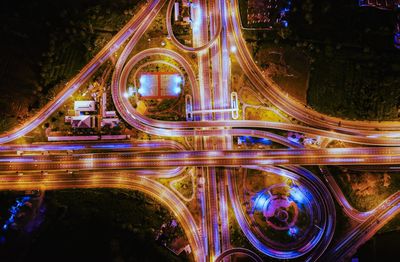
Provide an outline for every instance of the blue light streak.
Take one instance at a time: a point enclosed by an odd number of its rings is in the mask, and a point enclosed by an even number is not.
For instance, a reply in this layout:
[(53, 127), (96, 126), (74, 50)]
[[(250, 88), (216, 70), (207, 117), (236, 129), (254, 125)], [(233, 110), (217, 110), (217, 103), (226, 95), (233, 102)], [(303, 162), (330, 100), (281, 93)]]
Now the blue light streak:
[(293, 200), (298, 203), (303, 203), (305, 201), (305, 197), (303, 192), (296, 186), (292, 187), (292, 188), (290, 192), (290, 195)]
[(13, 163), (18, 162), (32, 162), (35, 160), (32, 158), (3, 158), (5, 159), (0, 159), (0, 162), (15, 162)]
[(131, 144), (123, 143), (119, 143), (121, 144), (102, 144), (92, 145), (91, 148), (100, 149), (121, 149), (130, 148), (132, 147)]
[(248, 136), (242, 136), (238, 138), (242, 139), (241, 140), (241, 141), (249, 143), (259, 143), (265, 145), (271, 145), (272, 143), (272, 141), (266, 138), (260, 138)]
[(394, 38), (395, 47), (400, 49), (400, 32), (396, 32), (398, 33), (395, 33)]
[(269, 194), (267, 193), (267, 189), (264, 190), (259, 192), (253, 197), (254, 204), (252, 212), (257, 211), (262, 211), (264, 207), (269, 201)]

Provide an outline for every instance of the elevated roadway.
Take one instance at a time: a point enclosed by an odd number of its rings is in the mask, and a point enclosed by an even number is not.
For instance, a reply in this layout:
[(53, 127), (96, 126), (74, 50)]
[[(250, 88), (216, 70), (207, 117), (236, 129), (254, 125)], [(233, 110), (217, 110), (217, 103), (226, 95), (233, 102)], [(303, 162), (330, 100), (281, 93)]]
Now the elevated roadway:
[(400, 164), (400, 148), (374, 148), (350, 148), (345, 150), (341, 148), (317, 149), (277, 149), (264, 151), (258, 150), (235, 150), (201, 151), (182, 151), (176, 152), (172, 151), (144, 152), (118, 152), (83, 154), (61, 155), (40, 155), (7, 157), (9, 156), (0, 157), (0, 172), (16, 172), (50, 170), (78, 170), (115, 169), (146, 168), (166, 168), (190, 166), (217, 167), (263, 166), (274, 165), (355, 165), (360, 164), (364, 165), (381, 164)]
[(31, 153), (38, 153), (57, 151), (93, 151), (93, 152), (102, 150), (113, 151), (122, 151), (131, 150), (136, 151), (140, 150), (149, 151), (160, 150), (164, 149), (168, 150), (185, 150), (184, 146), (177, 142), (172, 140), (131, 140), (127, 141), (122, 141), (114, 142), (116, 141), (102, 142), (97, 141), (83, 142), (57, 142), (45, 143), (23, 144), (10, 144), (0, 145), (0, 155), (16, 153), (18, 151), (24, 153), (28, 152)]

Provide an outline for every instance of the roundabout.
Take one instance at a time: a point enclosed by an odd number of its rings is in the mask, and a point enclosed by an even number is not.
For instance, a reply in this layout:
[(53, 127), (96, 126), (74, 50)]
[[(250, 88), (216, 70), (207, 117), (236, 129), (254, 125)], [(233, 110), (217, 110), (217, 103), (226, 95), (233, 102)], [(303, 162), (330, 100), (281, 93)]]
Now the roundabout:
[(297, 231), (294, 227), (297, 221), (299, 213), (299, 207), (295, 201), (295, 199), (293, 199), (284, 194), (275, 194), (278, 187), (285, 188), (284, 190), (288, 190), (287, 185), (281, 184), (276, 185), (272, 186), (265, 190), (254, 195), (253, 214), (256, 212), (262, 215), (269, 227), (275, 230), (284, 230), (288, 231), (292, 234)]
[(243, 169), (233, 178), (229, 179), (230, 193), (232, 197), (233, 207), (239, 225), (253, 246), (266, 255), (277, 258), (291, 259), (306, 256), (313, 249), (312, 256), (317, 253), (316, 250), (320, 248), (322, 243), (329, 243), (332, 237), (335, 224), (332, 215), (335, 209), (332, 198), (327, 198), (325, 193), (327, 189), (319, 179), (309, 173), (307, 175), (276, 167), (251, 167), (247, 169)]

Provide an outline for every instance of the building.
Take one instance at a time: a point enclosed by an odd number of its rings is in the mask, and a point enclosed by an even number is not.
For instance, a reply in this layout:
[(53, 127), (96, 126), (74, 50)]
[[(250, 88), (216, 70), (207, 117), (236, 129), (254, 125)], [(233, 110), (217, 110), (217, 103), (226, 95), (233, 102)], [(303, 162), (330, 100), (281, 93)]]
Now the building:
[(174, 7), (174, 21), (178, 21), (179, 17), (179, 3), (177, 2), (175, 2)]
[(166, 247), (176, 255), (178, 256), (183, 252), (185, 252), (187, 254), (191, 254), (192, 251), (189, 244), (188, 244), (187, 240), (182, 237), (178, 237), (171, 242), (169, 248), (167, 245)]
[(181, 24), (186, 25), (187, 25), (191, 23), (191, 18), (189, 16), (185, 16), (185, 18), (184, 16), (182, 21), (183, 23)]
[(71, 124), (73, 128), (91, 128), (96, 126), (95, 116), (85, 115), (80, 115), (78, 116), (66, 116), (65, 118), (65, 122), (67, 122)]
[(118, 118), (103, 118), (101, 121), (101, 127), (110, 126), (108, 127), (113, 128), (117, 126), (118, 126), (118, 125), (120, 121)]
[(75, 111), (80, 113), (83, 112), (95, 112), (96, 110), (96, 106), (95, 101), (75, 101), (74, 104), (74, 109)]
[(114, 111), (105, 111), (105, 115), (104, 113), (103, 117), (108, 118), (115, 118), (116, 116), (116, 112)]
[(107, 99), (107, 92), (103, 92), (101, 102), (101, 110), (102, 116), (105, 116), (106, 109)]
[(251, 26), (252, 25), (260, 26), (265, 29), (271, 29), (275, 26), (280, 25), (284, 27), (288, 27), (288, 18), (291, 7), (291, 0), (267, 0), (263, 1), (253, 0), (249, 0), (247, 8), (247, 25)]

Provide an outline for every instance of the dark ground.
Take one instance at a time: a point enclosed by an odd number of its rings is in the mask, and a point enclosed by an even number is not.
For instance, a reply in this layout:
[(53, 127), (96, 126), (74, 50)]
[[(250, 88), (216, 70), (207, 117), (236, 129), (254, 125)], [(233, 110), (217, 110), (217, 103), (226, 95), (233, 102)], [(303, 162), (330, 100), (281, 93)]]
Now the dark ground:
[[(308, 80), (307, 103), (313, 108), (320, 112), (349, 119), (368, 120), (398, 120), (400, 112), (400, 50), (395, 48), (393, 42), (393, 34), (396, 21), (394, 11), (384, 11), (369, 7), (358, 7), (358, 0), (303, 0), (301, 1), (292, 1), (292, 6), (289, 18), (289, 25), (287, 29), (283, 28), (270, 31), (247, 31), (245, 35), (255, 54), (260, 53), (260, 49), (270, 49), (285, 53), (285, 61), (289, 71), (296, 71), (302, 73), (298, 64), (291, 62), (289, 50), (306, 56), (310, 63), (310, 76)], [(297, 89), (296, 83), (292, 83), (288, 89), (281, 83), (284, 89), (296, 97), (300, 97), (297, 92), (305, 92), (302, 88)], [(303, 68), (308, 68), (308, 63), (303, 62)]]
[[(46, 191), (44, 203), (45, 207), (44, 220), (38, 229), (29, 234), (25, 232), (8, 234), (5, 245), (0, 246), (0, 261), (133, 261), (185, 261), (186, 259), (178, 258), (165, 248), (156, 243), (155, 239), (156, 231), (160, 229), (162, 224), (169, 221), (173, 218), (169, 212), (155, 201), (141, 193), (136, 191), (109, 189), (76, 189), (72, 190)], [(0, 200), (5, 208), (13, 198), (15, 194), (2, 192)], [(4, 217), (0, 217), (2, 223)], [(0, 211), (4, 212), (4, 207)]]
[(307, 1), (296, 1), (297, 11), (293, 13), (291, 26), (293, 33), (289, 38), (306, 45), (307, 52), (313, 61), (309, 87), (307, 97), (308, 103), (317, 110), (328, 114), (351, 119), (382, 120), (389, 120), (398, 119), (398, 110), (400, 103), (400, 50), (393, 48), (393, 33), (395, 22), (395, 12), (377, 10), (373, 8), (359, 7), (356, 0), (350, 0), (323, 1), (309, 0)]
[(389, 262), (398, 260), (398, 246), (400, 242), (400, 231), (394, 231), (392, 232), (388, 232), (376, 235), (370, 240), (365, 244), (363, 245), (355, 256), (358, 257), (360, 262)]

